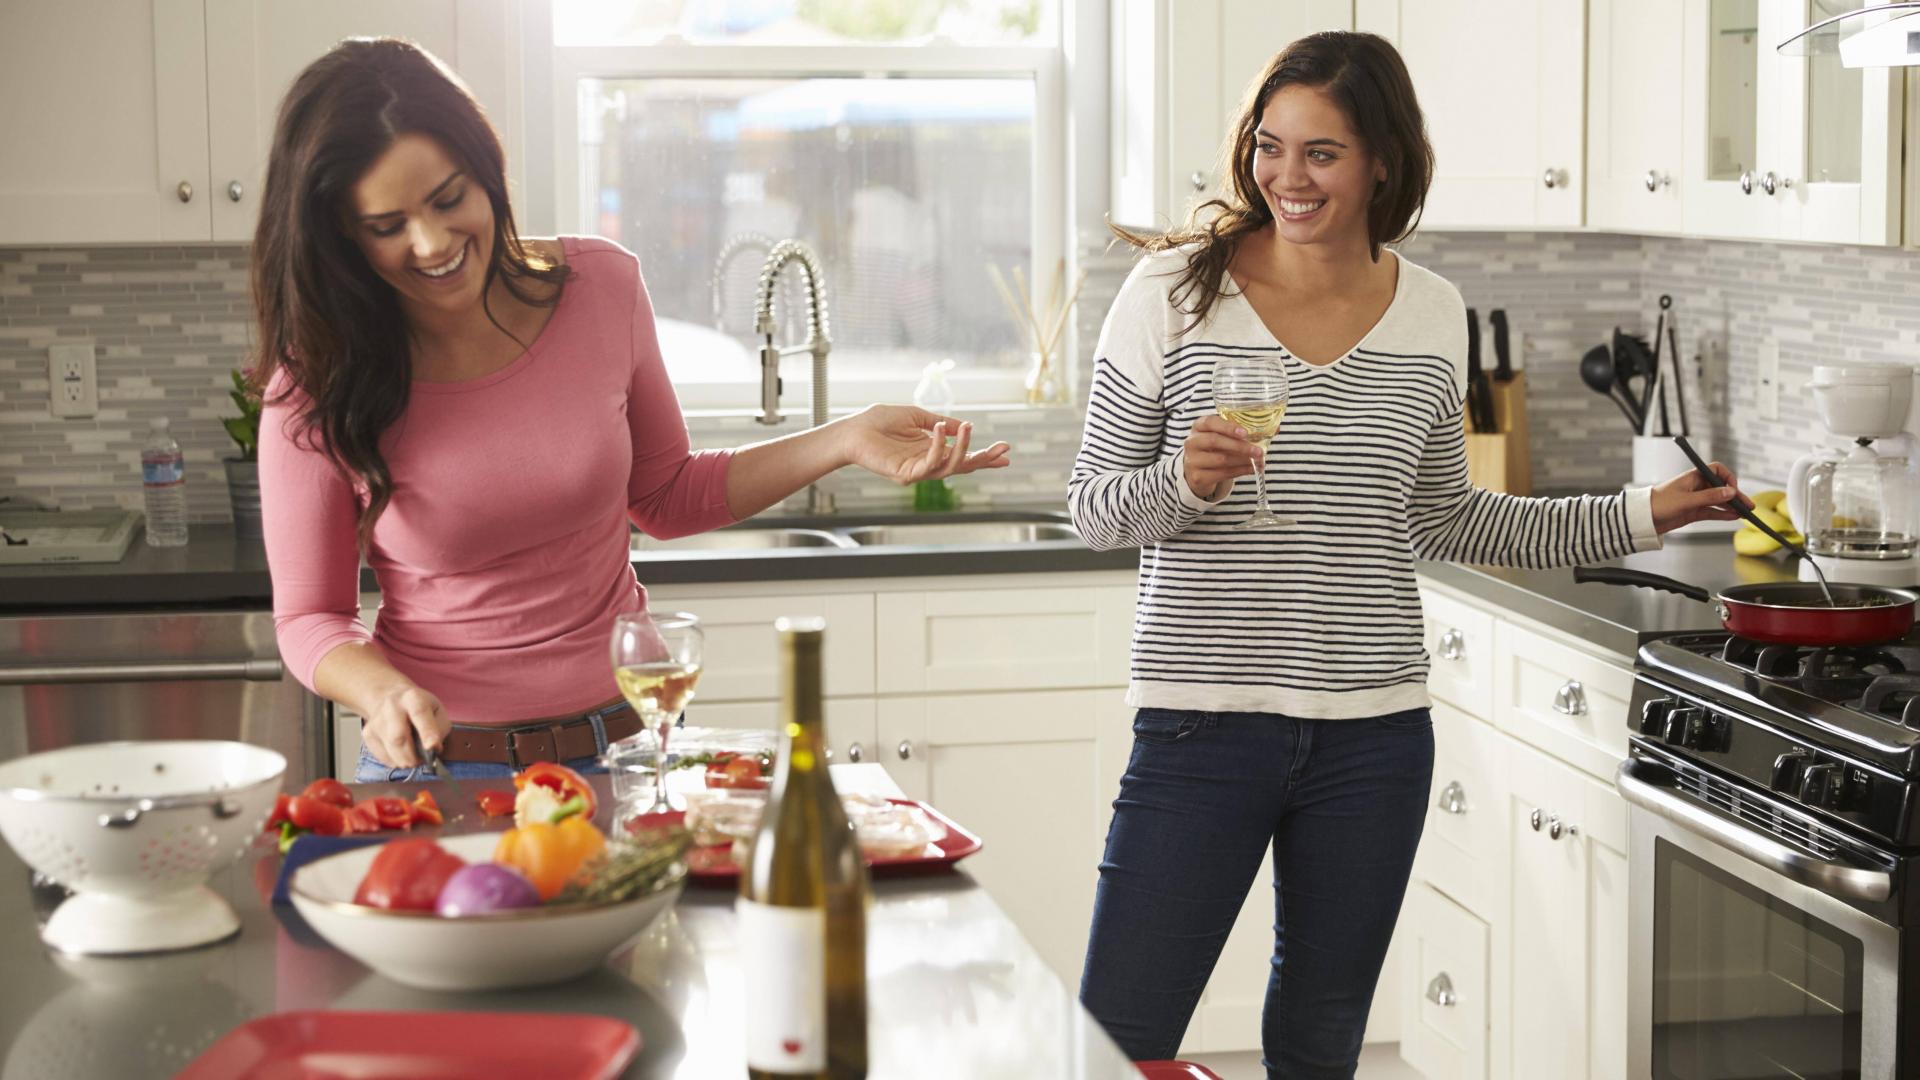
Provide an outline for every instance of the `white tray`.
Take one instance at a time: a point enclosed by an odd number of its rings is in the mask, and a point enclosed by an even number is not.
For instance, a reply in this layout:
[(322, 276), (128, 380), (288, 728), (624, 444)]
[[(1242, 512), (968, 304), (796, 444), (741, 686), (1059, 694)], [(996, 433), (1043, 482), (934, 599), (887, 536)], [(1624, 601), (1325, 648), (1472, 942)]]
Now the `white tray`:
[(5, 529), (9, 541), (0, 545), (0, 565), (63, 563), (107, 563), (120, 561), (129, 546), (142, 515), (130, 510), (52, 511), (0, 511), (0, 527)]

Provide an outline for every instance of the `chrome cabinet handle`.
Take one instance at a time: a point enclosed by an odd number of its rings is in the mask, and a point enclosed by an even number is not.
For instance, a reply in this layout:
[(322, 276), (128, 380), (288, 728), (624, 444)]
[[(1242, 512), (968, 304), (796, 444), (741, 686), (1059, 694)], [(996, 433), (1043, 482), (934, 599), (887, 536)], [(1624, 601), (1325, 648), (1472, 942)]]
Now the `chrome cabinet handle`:
[(244, 192), (241, 182), (237, 180), (232, 180), (227, 186), (226, 191), (227, 195), (231, 201), (237, 203), (242, 200)]
[(1441, 1007), (1452, 1007), (1458, 1002), (1458, 996), (1447, 973), (1441, 972), (1430, 981), (1425, 992), (1426, 999)]
[(1570, 716), (1581, 716), (1589, 712), (1582, 684), (1576, 680), (1569, 680), (1556, 691), (1553, 701), (1553, 711)]
[(1752, 171), (1748, 170), (1739, 175), (1738, 181), (1741, 191), (1745, 194), (1751, 194), (1754, 187), (1755, 177)]
[(903, 761), (910, 760), (912, 752), (912, 743), (907, 740), (903, 740), (898, 744), (897, 751), (898, 758)]
[(1450, 628), (1443, 632), (1438, 641), (1438, 652), (1442, 659), (1456, 661), (1463, 659), (1464, 655), (1464, 635), (1458, 629)]
[(0, 686), (13, 685), (175, 681), (240, 680), (263, 682), (281, 681), (286, 671), (280, 660), (256, 659), (233, 661), (136, 662), (95, 664), (0, 666)]
[(1777, 176), (1769, 169), (1761, 179), (1761, 185), (1766, 194), (1773, 195), (1779, 190), (1790, 189), (1793, 183), (1791, 178)]
[(1567, 186), (1569, 179), (1566, 169), (1556, 168), (1549, 168), (1544, 171), (1543, 182), (1546, 188), (1551, 189)]
[(1466, 813), (1468, 809), (1464, 789), (1458, 781), (1450, 781), (1440, 794), (1437, 805), (1440, 810), (1450, 814), (1461, 815)]
[(1562, 822), (1558, 815), (1554, 815), (1549, 818), (1548, 823), (1547, 832), (1550, 839), (1556, 841), (1562, 836), (1564, 827)]
[(1203, 171), (1195, 170), (1190, 174), (1189, 181), (1194, 191), (1199, 192), (1206, 190), (1207, 179), (1206, 175)]
[(1669, 186), (1671, 182), (1670, 174), (1665, 174), (1653, 169), (1649, 169), (1644, 176), (1644, 183), (1647, 191), (1651, 193), (1656, 192), (1659, 188)]
[(176, 195), (180, 202), (185, 203), (189, 203), (193, 196), (193, 186), (189, 181), (181, 180), (176, 188)]
[(1536, 808), (1531, 813), (1528, 820), (1532, 830), (1537, 832), (1541, 830), (1545, 817), (1542, 810)]
[(864, 750), (862, 744), (858, 742), (853, 742), (848, 749), (848, 758), (850, 762), (858, 763), (862, 761), (864, 756)]

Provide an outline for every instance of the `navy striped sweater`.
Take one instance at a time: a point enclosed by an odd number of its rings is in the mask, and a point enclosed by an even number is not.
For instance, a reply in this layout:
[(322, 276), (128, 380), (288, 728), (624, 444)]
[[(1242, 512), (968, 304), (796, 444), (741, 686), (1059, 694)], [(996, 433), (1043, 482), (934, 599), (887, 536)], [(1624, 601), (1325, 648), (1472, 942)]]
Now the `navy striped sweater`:
[[(1463, 425), (1466, 336), (1463, 301), (1451, 283), (1403, 259), (1389, 309), (1350, 353), (1326, 365), (1310, 365), (1288, 354), (1241, 295), (1223, 297), (1204, 323), (1183, 332), (1190, 319), (1168, 297), (1185, 256), (1172, 252), (1143, 257), (1121, 289), (1100, 335), (1082, 444), (1068, 486), (1075, 526), (1094, 548), (1139, 545), (1141, 556), (1128, 703), (1135, 706), (1274, 713), (1306, 718), (1360, 718), (1426, 706), (1428, 662), (1413, 564), (1418, 559), (1539, 567), (1610, 559), (1658, 545), (1646, 489), (1561, 499), (1523, 498), (1476, 489), (1468, 481)], [(1219, 504), (1203, 501), (1184, 483), (1182, 445), (1196, 420), (1213, 412), (1210, 377), (1218, 357), (1252, 352), (1281, 356), (1290, 378), (1292, 400), (1266, 460), (1269, 498), (1291, 527), (1236, 532), (1255, 506), (1254, 480), (1243, 476)]]

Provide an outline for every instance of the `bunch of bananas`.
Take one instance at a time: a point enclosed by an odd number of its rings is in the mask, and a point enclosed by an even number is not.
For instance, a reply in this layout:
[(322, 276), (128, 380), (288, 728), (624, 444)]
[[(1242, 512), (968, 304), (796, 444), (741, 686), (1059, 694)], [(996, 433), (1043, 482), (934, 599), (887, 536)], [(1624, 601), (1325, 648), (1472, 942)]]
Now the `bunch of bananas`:
[[(1787, 515), (1784, 504), (1786, 496), (1783, 491), (1769, 490), (1750, 494), (1756, 517), (1797, 545), (1804, 545), (1804, 538)], [(1781, 548), (1781, 544), (1751, 524), (1747, 524), (1734, 534), (1733, 545), (1740, 555), (1757, 556), (1770, 555)]]

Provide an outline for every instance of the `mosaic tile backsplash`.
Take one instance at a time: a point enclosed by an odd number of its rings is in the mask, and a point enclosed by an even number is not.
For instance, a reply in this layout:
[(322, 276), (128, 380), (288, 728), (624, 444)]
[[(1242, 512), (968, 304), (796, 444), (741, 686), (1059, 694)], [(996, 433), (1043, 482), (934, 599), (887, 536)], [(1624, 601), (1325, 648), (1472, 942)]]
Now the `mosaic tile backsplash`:
[[(1527, 372), (1535, 485), (1548, 490), (1607, 490), (1628, 480), (1631, 432), (1617, 411), (1579, 382), (1579, 355), (1622, 327), (1651, 335), (1660, 293), (1674, 296), (1696, 427), (1710, 422), (1715, 454), (1753, 477), (1778, 479), (1813, 435), (1813, 417), (1800, 389), (1815, 363), (1837, 358), (1920, 362), (1920, 254), (1898, 250), (1558, 233), (1459, 233), (1418, 235), (1403, 247), (1408, 257), (1452, 280), (1481, 314), (1504, 306)], [(139, 507), (138, 450), (151, 416), (169, 415), (187, 458), (190, 516), (197, 522), (229, 518), (219, 459), (233, 449), (222, 428), (227, 374), (247, 353), (246, 251), (242, 246), (0, 250), (0, 493), (70, 508)], [(959, 481), (973, 502), (1059, 500), (1079, 437), (1079, 413), (1070, 409), (967, 410), (983, 437), (1006, 439), (1014, 445), (1016, 467)], [(55, 420), (48, 409), (47, 346), (66, 341), (91, 341), (96, 345), (101, 409), (91, 420)], [(1087, 256), (1091, 274), (1075, 317), (1081, 356), (1091, 349), (1107, 307), (1130, 262), (1122, 251)], [(828, 481), (845, 507), (904, 506), (908, 495), (898, 487), (850, 470)], [(735, 445), (768, 437), (749, 417), (696, 416), (689, 423), (697, 446)], [(1755, 391), (1760, 342), (1778, 342), (1783, 386), (1779, 419), (1760, 419)], [(1076, 400), (1084, 397), (1085, 364)]]

